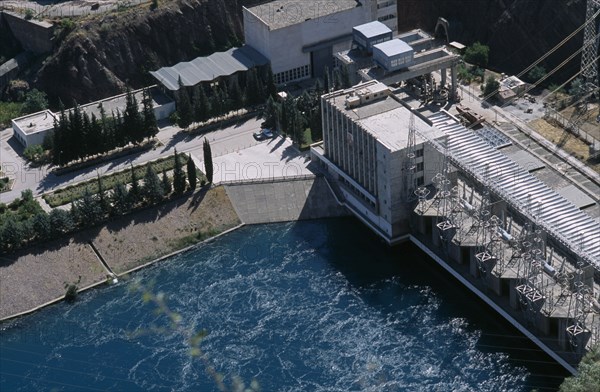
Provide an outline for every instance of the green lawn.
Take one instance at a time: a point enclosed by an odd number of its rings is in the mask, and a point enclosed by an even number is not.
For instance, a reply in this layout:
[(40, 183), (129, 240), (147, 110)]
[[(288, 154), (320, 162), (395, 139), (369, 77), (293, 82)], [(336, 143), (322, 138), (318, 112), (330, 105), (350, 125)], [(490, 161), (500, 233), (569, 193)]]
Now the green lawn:
[(300, 150), (304, 150), (309, 149), (311, 144), (313, 143), (311, 135), (311, 131), (310, 128), (306, 128), (304, 132), (304, 142), (299, 148)]
[(0, 128), (4, 129), (5, 128), (10, 127), (12, 119), (21, 116), (22, 103), (16, 102), (10, 102), (0, 101)]

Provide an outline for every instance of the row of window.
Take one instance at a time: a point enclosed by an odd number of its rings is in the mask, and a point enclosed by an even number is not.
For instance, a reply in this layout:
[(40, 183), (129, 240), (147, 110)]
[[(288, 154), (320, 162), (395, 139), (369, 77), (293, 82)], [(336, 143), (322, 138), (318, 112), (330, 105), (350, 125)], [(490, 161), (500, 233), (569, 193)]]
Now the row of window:
[(389, 14), (378, 18), (378, 21), (382, 22), (385, 21), (397, 18), (395, 14)]
[(300, 79), (310, 77), (310, 66), (308, 65), (303, 66), (286, 71), (278, 73), (274, 75), (275, 83), (277, 84), (281, 84)]
[(391, 60), (390, 65), (393, 67), (399, 66), (409, 62), (411, 58), (407, 57), (402, 57), (395, 59)]
[(380, 3), (377, 4), (377, 9), (385, 8), (389, 6), (395, 5), (396, 3), (396, 1), (394, 0), (390, 0), (388, 1), (387, 1)]

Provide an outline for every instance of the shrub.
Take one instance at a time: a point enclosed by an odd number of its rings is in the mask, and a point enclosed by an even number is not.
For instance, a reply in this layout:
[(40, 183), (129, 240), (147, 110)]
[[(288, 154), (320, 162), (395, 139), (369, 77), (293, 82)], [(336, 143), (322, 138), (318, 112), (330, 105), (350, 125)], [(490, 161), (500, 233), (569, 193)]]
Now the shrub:
[(489, 76), (486, 80), (485, 86), (483, 90), (484, 94), (486, 97), (494, 95), (497, 93), (499, 87), (499, 83), (493, 76)]
[(480, 43), (481, 42), (476, 42), (467, 48), (465, 52), (464, 59), (466, 62), (484, 67), (487, 66), (489, 58), (489, 47)]
[(32, 19), (34, 15), (34, 11), (31, 9), (26, 9), (25, 12), (25, 18), (26, 20), (30, 20)]
[(24, 157), (29, 161), (34, 162), (38, 162), (41, 158), (44, 152), (43, 147), (39, 144), (35, 145), (26, 147), (23, 153)]

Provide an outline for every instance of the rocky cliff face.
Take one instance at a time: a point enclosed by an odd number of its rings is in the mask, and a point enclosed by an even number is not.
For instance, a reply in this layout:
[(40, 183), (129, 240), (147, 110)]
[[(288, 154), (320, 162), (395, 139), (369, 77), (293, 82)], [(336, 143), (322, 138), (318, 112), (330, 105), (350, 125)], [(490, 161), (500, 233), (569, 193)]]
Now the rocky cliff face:
[(240, 6), (253, 2), (234, 0), (192, 0), (186, 1), (161, 2), (158, 9), (151, 11), (145, 6), (110, 14), (88, 21), (68, 35), (54, 54), (46, 61), (37, 74), (34, 84), (68, 104), (74, 99), (81, 103), (91, 101), (121, 92), (126, 86), (139, 87), (153, 82), (148, 71), (230, 47), (243, 41), (243, 30)]
[[(42, 66), (34, 78), (34, 85), (45, 90), (53, 98), (60, 97), (67, 105), (75, 98), (80, 104), (121, 92), (127, 85), (137, 88), (154, 82), (147, 72), (243, 42), (243, 32), (241, 6), (255, 5), (259, 0), (162, 0), (157, 10), (151, 11), (145, 6), (102, 16), (88, 21), (67, 36), (56, 51)], [(534, 61), (584, 22), (586, 0), (398, 0), (400, 31), (419, 27), (432, 32), (439, 15), (450, 21), (450, 39), (469, 44), (478, 40), (491, 46), (491, 66), (506, 72), (517, 73)], [(579, 34), (554, 55), (549, 57), (543, 65), (550, 70), (581, 46), (583, 34)], [(560, 73), (563, 77), (576, 71), (579, 66), (579, 57)]]
[[(450, 40), (468, 44), (479, 41), (490, 46), (490, 66), (508, 73), (518, 73), (551, 49), (585, 21), (586, 0), (403, 0), (399, 2), (399, 30), (418, 27), (433, 32), (438, 17), (445, 17), (450, 23)], [(548, 71), (552, 69), (581, 47), (584, 34), (580, 32), (554, 54), (550, 56), (542, 63)], [(564, 78), (578, 71), (581, 60), (578, 56), (557, 74), (559, 78)]]

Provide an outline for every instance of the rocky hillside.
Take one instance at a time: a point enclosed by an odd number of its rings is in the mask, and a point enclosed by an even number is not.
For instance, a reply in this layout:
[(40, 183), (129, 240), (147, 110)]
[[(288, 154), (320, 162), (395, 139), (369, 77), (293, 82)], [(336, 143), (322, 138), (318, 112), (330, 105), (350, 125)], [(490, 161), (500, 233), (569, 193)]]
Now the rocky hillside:
[[(399, 2), (399, 30), (419, 27), (433, 32), (438, 17), (445, 17), (450, 23), (450, 40), (470, 44), (477, 40), (490, 46), (490, 66), (507, 73), (518, 73), (551, 49), (585, 21), (586, 0), (403, 0)], [(583, 34), (579, 33), (552, 56), (548, 57), (543, 64), (547, 70), (553, 69), (582, 45)], [(562, 70), (558, 77), (564, 78), (576, 72), (580, 66), (580, 57), (577, 58)]]
[[(58, 49), (44, 63), (34, 77), (34, 85), (46, 91), (53, 98), (60, 97), (66, 104), (76, 99), (80, 104), (121, 92), (125, 86), (139, 87), (154, 82), (147, 72), (239, 43), (243, 40), (241, 7), (256, 4), (259, 0), (160, 0), (158, 10), (150, 11), (147, 4), (136, 8), (112, 13), (83, 21), (63, 39)], [(518, 73), (584, 22), (586, 0), (402, 0), (398, 2), (400, 30), (419, 27), (432, 32), (439, 15), (451, 21), (450, 39), (469, 44), (478, 40), (491, 46), (491, 67), (507, 72)], [(550, 58), (543, 65), (550, 70), (580, 46), (582, 39), (581, 33)], [(560, 76), (564, 76), (576, 71), (579, 64), (577, 59)]]
[(48, 92), (50, 96), (60, 98), (66, 103), (74, 99), (82, 103), (119, 93), (125, 86), (140, 87), (153, 82), (147, 71), (153, 70), (217, 50), (228, 48), (243, 41), (243, 28), (240, 7), (254, 1), (226, 0), (202, 0), (172, 1), (162, 0), (158, 9), (150, 11), (147, 5), (109, 14), (84, 21), (65, 37), (58, 50), (46, 61), (37, 74), (34, 85)]

